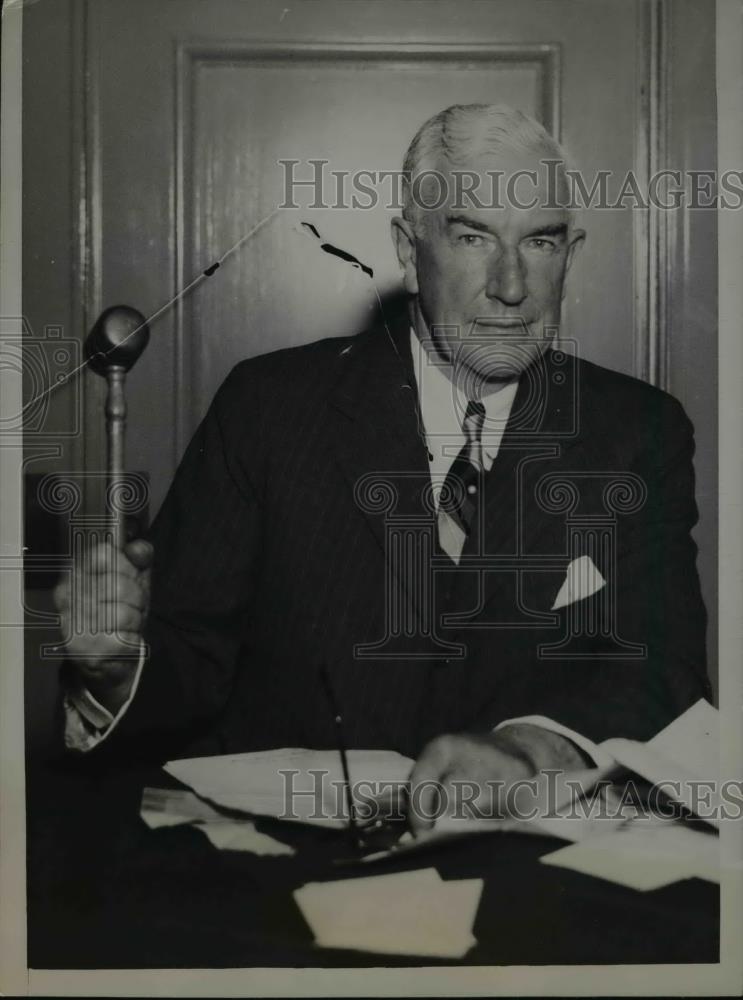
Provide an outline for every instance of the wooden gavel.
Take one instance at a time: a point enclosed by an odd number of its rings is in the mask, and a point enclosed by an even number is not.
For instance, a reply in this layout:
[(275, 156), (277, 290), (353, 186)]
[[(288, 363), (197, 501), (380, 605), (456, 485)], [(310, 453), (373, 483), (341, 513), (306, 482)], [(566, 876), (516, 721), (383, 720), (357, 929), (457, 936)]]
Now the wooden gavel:
[(145, 318), (136, 310), (127, 306), (115, 306), (104, 310), (85, 341), (85, 354), (91, 369), (107, 380), (108, 390), (105, 407), (107, 446), (107, 494), (109, 511), (114, 517), (114, 538), (117, 549), (122, 550), (126, 542), (126, 526), (123, 511), (115, 511), (115, 498), (122, 495), (125, 467), (125, 442), (127, 411), (125, 391), (126, 374), (136, 362), (146, 347), (149, 339), (149, 330)]

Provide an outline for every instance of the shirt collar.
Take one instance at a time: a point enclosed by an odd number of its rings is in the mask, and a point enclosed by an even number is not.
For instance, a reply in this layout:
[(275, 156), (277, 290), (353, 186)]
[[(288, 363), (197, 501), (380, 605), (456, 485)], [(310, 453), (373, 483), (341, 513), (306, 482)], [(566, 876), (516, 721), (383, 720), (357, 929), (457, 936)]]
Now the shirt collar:
[[(429, 446), (429, 451), (434, 452), (432, 444), (438, 438), (443, 445), (463, 444), (464, 440), (462, 422), (468, 401), (465, 396), (448, 377), (450, 366), (426, 350), (411, 327), (410, 332), (413, 367), (417, 385), (423, 427)], [(485, 423), (482, 436), (483, 450), (487, 456), (492, 457), (496, 454), (517, 392), (517, 380), (482, 398), (485, 409)]]

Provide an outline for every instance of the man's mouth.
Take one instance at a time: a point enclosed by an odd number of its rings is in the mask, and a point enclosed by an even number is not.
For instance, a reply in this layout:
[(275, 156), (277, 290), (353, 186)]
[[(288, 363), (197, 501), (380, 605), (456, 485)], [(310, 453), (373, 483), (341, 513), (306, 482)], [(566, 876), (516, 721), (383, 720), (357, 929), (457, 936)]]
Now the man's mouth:
[(524, 330), (529, 326), (524, 318), (500, 318), (494, 317), (490, 318), (482, 317), (475, 320), (476, 325), (501, 330)]

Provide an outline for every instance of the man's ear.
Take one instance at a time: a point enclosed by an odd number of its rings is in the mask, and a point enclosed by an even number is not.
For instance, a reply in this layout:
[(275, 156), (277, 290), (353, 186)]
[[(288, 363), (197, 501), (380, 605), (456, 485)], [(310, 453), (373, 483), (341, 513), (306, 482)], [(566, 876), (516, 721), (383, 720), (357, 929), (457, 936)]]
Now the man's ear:
[[(586, 231), (582, 229), (576, 229), (571, 231), (571, 236), (567, 251), (565, 270), (564, 274), (566, 276), (572, 264), (574, 257), (585, 241), (586, 237)], [(564, 299), (566, 292), (566, 286), (563, 282), (562, 297)]]
[(414, 231), (410, 223), (402, 217), (394, 217), (391, 223), (391, 233), (398, 260), (404, 275), (404, 283), (406, 291), (412, 295), (418, 294), (418, 285), (416, 263), (416, 240)]

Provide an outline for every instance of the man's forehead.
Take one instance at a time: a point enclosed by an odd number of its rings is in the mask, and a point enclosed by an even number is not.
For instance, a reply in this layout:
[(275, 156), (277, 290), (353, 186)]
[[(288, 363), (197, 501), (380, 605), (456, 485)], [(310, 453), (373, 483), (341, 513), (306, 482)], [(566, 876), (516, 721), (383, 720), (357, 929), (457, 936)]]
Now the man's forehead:
[(453, 213), (464, 215), (488, 224), (516, 213), (518, 217), (528, 216), (542, 224), (551, 226), (569, 222), (569, 212), (561, 206), (566, 203), (563, 174), (560, 165), (546, 153), (506, 150), (496, 153), (482, 153), (459, 158), (453, 163), (442, 160), (423, 180), (417, 189), (423, 209), (434, 209), (435, 214), (445, 217)]
[(437, 211), (430, 213), (436, 216), (440, 228), (446, 228), (452, 225), (471, 225), (473, 229), (501, 232), (507, 229), (524, 233), (542, 232), (557, 235), (560, 229), (564, 227), (566, 233), (569, 228), (570, 220), (568, 211), (564, 208), (535, 205), (527, 207), (510, 205), (504, 205), (492, 207), (482, 207), (469, 204), (465, 196), (463, 205), (444, 206)]

